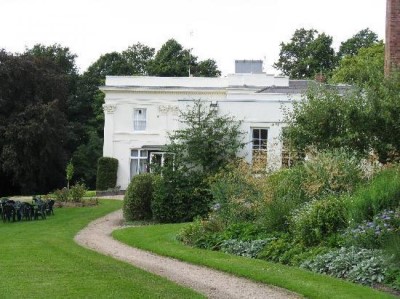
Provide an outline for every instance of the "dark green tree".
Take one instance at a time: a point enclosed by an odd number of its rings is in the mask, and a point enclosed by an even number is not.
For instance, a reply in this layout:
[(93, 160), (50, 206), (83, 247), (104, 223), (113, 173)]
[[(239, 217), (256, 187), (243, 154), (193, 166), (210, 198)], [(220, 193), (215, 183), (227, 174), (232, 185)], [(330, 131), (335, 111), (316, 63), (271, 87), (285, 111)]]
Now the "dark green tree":
[(189, 49), (184, 49), (183, 46), (173, 39), (171, 39), (166, 42), (156, 54), (153, 60), (148, 64), (148, 74), (153, 76), (170, 77), (186, 77), (190, 75), (193, 76), (208, 76), (212, 77), (219, 76), (220, 72), (217, 67), (216, 62), (210, 59), (198, 62), (198, 57), (193, 55)]
[(69, 79), (57, 63), (45, 55), (41, 56), (28, 53), (21, 55), (15, 55), (0, 51), (0, 137), (0, 175), (1, 179), (7, 178), (13, 188), (7, 192), (17, 192), (27, 194), (48, 192), (54, 188), (65, 185), (65, 167), (67, 159), (66, 145), (67, 133), (66, 105), (69, 94)]
[(276, 69), (280, 70), (282, 74), (288, 76), (293, 79), (313, 79), (317, 74), (321, 74), (326, 77), (329, 77), (330, 73), (334, 68), (337, 60), (335, 55), (335, 51), (332, 47), (332, 38), (324, 33), (319, 34), (316, 30), (312, 29), (308, 30), (302, 28), (296, 30), (289, 43), (281, 43), (280, 48), (279, 60), (273, 65)]
[(378, 35), (372, 31), (368, 27), (358, 32), (354, 36), (343, 42), (341, 44), (337, 56), (338, 54), (339, 60), (345, 56), (352, 56), (356, 55), (361, 48), (369, 48), (375, 44), (379, 43)]
[(148, 66), (150, 62), (153, 58), (155, 53), (155, 49), (144, 45), (140, 43), (136, 43), (131, 46), (126, 50), (122, 52), (122, 56), (128, 64), (130, 68), (130, 73), (128, 74), (135, 75), (147, 75), (148, 71)]

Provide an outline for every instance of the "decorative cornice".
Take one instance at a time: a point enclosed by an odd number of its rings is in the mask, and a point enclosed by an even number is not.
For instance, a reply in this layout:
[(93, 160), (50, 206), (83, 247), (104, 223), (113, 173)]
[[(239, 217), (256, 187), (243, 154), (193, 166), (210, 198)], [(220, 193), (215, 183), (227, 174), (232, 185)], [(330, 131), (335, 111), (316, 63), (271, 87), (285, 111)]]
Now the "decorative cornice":
[(117, 105), (113, 104), (103, 104), (102, 107), (103, 107), (103, 111), (107, 113), (108, 114), (112, 114), (116, 111)]
[(197, 95), (217, 95), (219, 96), (228, 94), (226, 89), (203, 89), (205, 90), (197, 89), (185, 89), (181, 90), (177, 89), (160, 89), (156, 88), (152, 89), (137, 88), (127, 87), (120, 87), (104, 86), (99, 88), (104, 92), (106, 91), (119, 92), (139, 93), (144, 94), (159, 94), (182, 95), (186, 95), (190, 96)]
[(161, 114), (162, 113), (166, 114), (170, 112), (174, 114), (178, 114), (179, 112), (179, 108), (178, 106), (170, 105), (160, 105), (158, 106), (158, 110)]

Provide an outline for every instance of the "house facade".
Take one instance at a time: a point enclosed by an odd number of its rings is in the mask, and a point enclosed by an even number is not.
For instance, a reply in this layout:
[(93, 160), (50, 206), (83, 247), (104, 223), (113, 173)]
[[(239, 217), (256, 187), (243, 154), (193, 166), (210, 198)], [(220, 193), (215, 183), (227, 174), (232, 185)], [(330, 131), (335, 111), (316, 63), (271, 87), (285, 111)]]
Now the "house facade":
[(256, 163), (266, 170), (279, 168), (282, 164), (282, 145), (280, 135), (284, 126), (283, 119), (283, 109), (290, 109), (292, 102), (301, 99), (301, 95), (307, 85), (307, 81), (293, 81), (285, 77), (270, 75), (263, 73), (236, 73), (225, 77), (213, 78), (189, 77), (107, 76), (105, 84), (101, 89), (105, 94), (105, 102), (104, 107), (105, 119), (103, 156), (116, 158), (119, 162), (117, 185), (121, 186), (122, 191), (126, 189), (132, 177), (140, 173), (148, 172), (150, 161), (162, 164), (167, 154), (162, 151), (163, 146), (168, 143), (168, 133), (180, 128), (179, 111), (186, 110), (195, 100), (200, 100), (222, 114), (227, 114), (243, 122), (241, 129), (245, 133), (244, 140), (247, 144), (240, 154), (250, 163)]

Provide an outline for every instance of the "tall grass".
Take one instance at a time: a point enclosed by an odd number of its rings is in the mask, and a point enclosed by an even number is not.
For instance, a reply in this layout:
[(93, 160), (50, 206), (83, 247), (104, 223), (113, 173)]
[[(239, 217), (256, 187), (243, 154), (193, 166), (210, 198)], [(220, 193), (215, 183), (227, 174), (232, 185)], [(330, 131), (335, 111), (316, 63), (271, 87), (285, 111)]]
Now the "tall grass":
[(394, 208), (400, 205), (400, 168), (397, 166), (382, 171), (373, 179), (368, 184), (361, 187), (352, 195), (347, 197), (346, 201), (350, 222), (359, 223), (365, 220), (371, 220), (377, 214), (384, 209)]

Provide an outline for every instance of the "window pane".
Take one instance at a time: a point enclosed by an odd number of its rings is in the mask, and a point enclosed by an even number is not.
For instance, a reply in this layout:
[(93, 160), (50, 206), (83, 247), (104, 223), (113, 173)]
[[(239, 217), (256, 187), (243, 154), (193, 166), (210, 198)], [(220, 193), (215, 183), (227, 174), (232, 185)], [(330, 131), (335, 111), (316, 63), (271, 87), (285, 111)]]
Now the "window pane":
[(259, 140), (258, 139), (254, 139), (253, 142), (253, 149), (258, 149), (259, 147)]
[(260, 130), (261, 132), (261, 139), (267, 140), (268, 138), (268, 130), (266, 129), (262, 129)]
[(138, 157), (138, 150), (131, 150), (131, 156), (134, 157)]
[(141, 150), (140, 152), (140, 156), (143, 157), (147, 157), (148, 155), (148, 151), (146, 150)]
[(132, 180), (132, 177), (138, 174), (138, 160), (134, 159), (131, 159), (130, 172), (130, 177)]
[(253, 138), (259, 139), (260, 138), (259, 129), (253, 129)]
[(146, 130), (146, 109), (142, 108), (138, 109), (134, 109), (134, 116), (133, 114), (134, 120), (134, 130), (137, 131), (142, 131)]
[(139, 159), (139, 163), (140, 167), (139, 165), (140, 169), (139, 167), (139, 173), (146, 173), (147, 171), (147, 160), (141, 159), (140, 161)]

